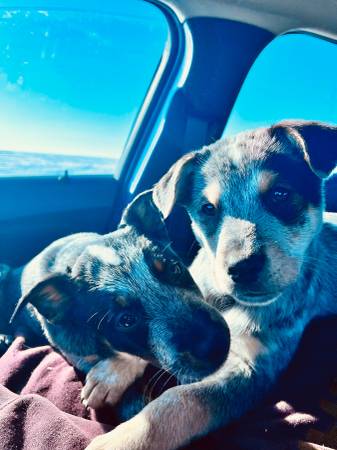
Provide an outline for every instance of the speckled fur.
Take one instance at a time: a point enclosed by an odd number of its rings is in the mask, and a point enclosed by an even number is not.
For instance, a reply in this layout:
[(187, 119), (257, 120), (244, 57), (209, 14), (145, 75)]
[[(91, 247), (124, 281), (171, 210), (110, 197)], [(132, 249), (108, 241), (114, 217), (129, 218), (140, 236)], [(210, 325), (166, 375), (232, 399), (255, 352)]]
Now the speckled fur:
[[(203, 303), (201, 294), (186, 268), (169, 246), (165, 227), (160, 228), (162, 220), (158, 210), (153, 207), (151, 193), (143, 193), (130, 204), (123, 215), (120, 229), (108, 234), (80, 233), (62, 238), (51, 244), (22, 268), (12, 271), (8, 284), (8, 299), (12, 293), (14, 301), (20, 297), (12, 326), (14, 333), (28, 327), (32, 334), (39, 337), (45, 336), (48, 342), (64, 354), (68, 360), (79, 369), (87, 373), (87, 384), (82, 394), (85, 404), (94, 407), (102, 406), (106, 400), (114, 404), (136, 378), (143, 374), (146, 360), (166, 369), (182, 380), (197, 380), (214, 371), (227, 357), (229, 342), (228, 328), (217, 310)], [(199, 346), (211, 350), (218, 346), (217, 340), (210, 341), (204, 330), (217, 328), (216, 338), (223, 342), (212, 361), (204, 359), (191, 348), (195, 342), (186, 340), (187, 331), (199, 326), (206, 328), (198, 333)], [(120, 329), (117, 318), (125, 312), (134, 314), (139, 318), (135, 328)], [(143, 229), (137, 228), (142, 215)], [(196, 315), (199, 319), (195, 325)]]
[[(337, 303), (335, 290), (337, 267), (337, 228), (321, 220), (324, 204), (322, 193), (324, 178), (330, 174), (337, 162), (337, 128), (319, 123), (288, 121), (271, 127), (247, 132), (186, 155), (175, 164), (154, 188), (154, 201), (166, 218), (176, 202), (182, 204), (190, 214), (195, 235), (202, 247), (190, 271), (202, 291), (206, 300), (216, 305), (229, 325), (231, 333), (231, 346), (228, 359), (218, 371), (198, 382), (173, 388), (151, 403), (137, 416), (105, 436), (96, 438), (87, 449), (94, 450), (170, 450), (180, 447), (196, 437), (227, 424), (240, 417), (262, 400), (291, 360), (307, 325), (315, 317), (337, 313)], [(268, 181), (285, 177), (294, 190), (294, 202), (301, 207), (294, 220), (282, 220), (264, 206), (263, 197)], [(264, 251), (267, 260), (254, 287), (259, 293), (258, 297), (252, 295), (251, 288), (247, 286), (238, 287), (227, 271), (229, 266), (248, 257), (256, 251)], [(201, 209), (206, 201), (216, 205), (216, 218), (202, 216)]]

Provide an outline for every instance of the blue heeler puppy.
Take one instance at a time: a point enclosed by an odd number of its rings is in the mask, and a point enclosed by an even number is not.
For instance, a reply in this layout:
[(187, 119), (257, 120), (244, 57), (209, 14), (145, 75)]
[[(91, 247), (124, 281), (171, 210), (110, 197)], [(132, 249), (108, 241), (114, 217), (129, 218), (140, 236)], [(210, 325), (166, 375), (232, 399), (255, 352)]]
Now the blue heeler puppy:
[(166, 218), (176, 202), (182, 204), (189, 213), (195, 235), (202, 247), (191, 268), (191, 273), (208, 301), (215, 302), (229, 325), (231, 336), (230, 356), (217, 372), (195, 383), (172, 388), (151, 403), (139, 414), (107, 435), (95, 439), (88, 449), (140, 450), (166, 450), (178, 448), (192, 439), (233, 421), (255, 406), (272, 387), (293, 356), (306, 326), (314, 317), (337, 313), (336, 288), (337, 258), (337, 228), (322, 221), (324, 203), (322, 191), (324, 180), (335, 167), (337, 160), (337, 127), (311, 122), (288, 121), (221, 140), (201, 150), (186, 155), (175, 164), (154, 188), (154, 201)]
[[(143, 373), (147, 361), (166, 369), (183, 382), (202, 378), (213, 372), (222, 364), (228, 353), (229, 335), (226, 323), (216, 309), (205, 304), (200, 293), (188, 271), (170, 248), (165, 226), (160, 214), (152, 202), (152, 196), (149, 191), (137, 197), (124, 213), (120, 227), (117, 231), (104, 235), (89, 233), (76, 234), (55, 241), (25, 266), (12, 272), (7, 281), (7, 298), (15, 299), (22, 295), (12, 319), (12, 330), (20, 332), (29, 329), (28, 335), (47, 338), (48, 342), (61, 351), (74, 366), (88, 374), (82, 397), (85, 404), (95, 408), (107, 403), (114, 404), (135, 379)], [(143, 231), (138, 230), (141, 222)]]

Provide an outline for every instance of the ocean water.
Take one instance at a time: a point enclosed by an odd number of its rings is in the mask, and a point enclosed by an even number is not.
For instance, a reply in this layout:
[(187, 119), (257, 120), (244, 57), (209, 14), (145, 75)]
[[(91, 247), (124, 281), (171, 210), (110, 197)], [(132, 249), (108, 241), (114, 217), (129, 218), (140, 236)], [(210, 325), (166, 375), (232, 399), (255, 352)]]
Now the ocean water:
[(46, 154), (38, 153), (0, 150), (0, 177), (23, 176), (62, 176), (67, 169), (69, 175), (111, 175), (115, 172), (118, 160), (113, 158), (93, 157), (70, 155)]

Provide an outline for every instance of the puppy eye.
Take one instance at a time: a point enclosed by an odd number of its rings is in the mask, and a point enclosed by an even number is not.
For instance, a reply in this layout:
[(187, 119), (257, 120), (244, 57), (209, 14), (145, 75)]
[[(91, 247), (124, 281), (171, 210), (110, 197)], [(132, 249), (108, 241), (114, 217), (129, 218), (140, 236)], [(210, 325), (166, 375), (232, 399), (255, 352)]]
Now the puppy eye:
[(281, 203), (285, 202), (290, 199), (291, 195), (291, 193), (289, 189), (282, 187), (277, 187), (269, 191), (269, 196), (271, 200), (275, 203)]
[(209, 203), (204, 203), (201, 208), (201, 212), (205, 215), (210, 216), (214, 216), (216, 213), (216, 208), (213, 204)]
[(116, 326), (123, 331), (127, 331), (133, 328), (138, 324), (139, 318), (136, 314), (128, 312), (122, 312), (117, 316), (116, 321)]
[(262, 195), (262, 200), (267, 210), (273, 214), (277, 218), (283, 222), (287, 224), (295, 223), (300, 218), (305, 206), (305, 203), (302, 197), (296, 193), (296, 192), (289, 188), (281, 186), (276, 186), (271, 189), (263, 196)]
[(169, 269), (172, 274), (176, 276), (180, 276), (182, 273), (182, 268), (180, 264), (176, 262), (174, 262), (170, 264)]

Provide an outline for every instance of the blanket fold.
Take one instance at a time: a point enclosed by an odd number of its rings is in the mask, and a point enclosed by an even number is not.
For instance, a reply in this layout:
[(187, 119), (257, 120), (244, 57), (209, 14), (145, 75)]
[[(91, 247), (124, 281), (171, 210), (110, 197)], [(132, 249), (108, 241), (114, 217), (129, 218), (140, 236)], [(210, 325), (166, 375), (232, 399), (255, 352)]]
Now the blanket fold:
[[(309, 327), (293, 362), (281, 379), (274, 391), (258, 409), (248, 414), (238, 422), (194, 442), (188, 446), (185, 450), (318, 450), (337, 449), (337, 317), (317, 321)], [(93, 437), (110, 430), (115, 426), (113, 410), (103, 413), (85, 409), (80, 401), (80, 391), (83, 385), (83, 377), (49, 346), (27, 348), (23, 337), (17, 337), (0, 360), (0, 450), (46, 450), (50, 449), (67, 450), (83, 450)]]

